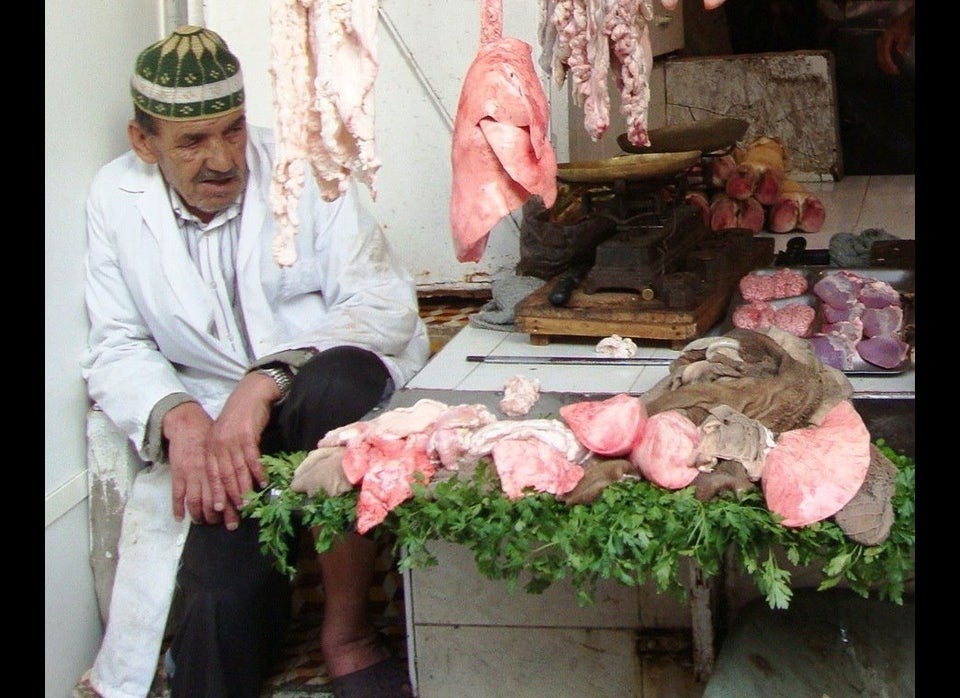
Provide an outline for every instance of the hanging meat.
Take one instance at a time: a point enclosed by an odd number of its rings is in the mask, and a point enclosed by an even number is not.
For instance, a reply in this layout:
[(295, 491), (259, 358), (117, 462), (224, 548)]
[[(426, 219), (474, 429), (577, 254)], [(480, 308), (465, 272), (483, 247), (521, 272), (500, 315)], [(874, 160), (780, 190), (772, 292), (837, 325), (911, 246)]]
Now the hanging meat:
[[(541, 46), (540, 67), (550, 76), (557, 87), (563, 86), (569, 73), (572, 83), (572, 96), (576, 104), (584, 109), (584, 126), (593, 141), (598, 141), (610, 125), (610, 99), (608, 87), (611, 74), (621, 97), (620, 113), (625, 117), (627, 139), (632, 145), (643, 147), (651, 145), (647, 128), (650, 99), (650, 80), (653, 64), (649, 25), (654, 21), (654, 0), (539, 0), (539, 39)], [(660, 0), (660, 4), (669, 12), (677, 8), (678, 0)], [(725, 0), (703, 0), (706, 10), (717, 9)]]
[(450, 210), (450, 221), (456, 257), (461, 262), (479, 262), (485, 250), (491, 229), (508, 214), (519, 208), (533, 195), (539, 195), (548, 209), (555, 202), (557, 190), (557, 163), (548, 132), (549, 105), (532, 61), (532, 46), (518, 39), (503, 37), (502, 0), (481, 0), (480, 47), (464, 78), (454, 125), (451, 158), (453, 175)]
[(637, 146), (650, 146), (647, 127), (653, 57), (649, 34), (649, 24), (653, 19), (653, 0), (540, 0), (540, 18), (539, 35), (542, 51), (539, 65), (552, 79), (557, 88), (563, 86), (569, 72), (572, 82), (572, 95), (576, 104), (584, 108), (584, 126), (593, 141), (598, 141), (610, 125), (610, 102), (608, 83), (611, 71), (621, 98), (621, 111), (627, 122), (626, 134), (630, 143)]
[(273, 242), (273, 257), (280, 266), (291, 266), (296, 259), (294, 239), (299, 224), (297, 208), (309, 170), (316, 180), (323, 200), (332, 201), (344, 194), (352, 177), (365, 184), (375, 198), (374, 180), (381, 163), (375, 153), (374, 85), (379, 67), (376, 40), (377, 0), (271, 0), (271, 68), (277, 148), (271, 191), (271, 204), (277, 227)]

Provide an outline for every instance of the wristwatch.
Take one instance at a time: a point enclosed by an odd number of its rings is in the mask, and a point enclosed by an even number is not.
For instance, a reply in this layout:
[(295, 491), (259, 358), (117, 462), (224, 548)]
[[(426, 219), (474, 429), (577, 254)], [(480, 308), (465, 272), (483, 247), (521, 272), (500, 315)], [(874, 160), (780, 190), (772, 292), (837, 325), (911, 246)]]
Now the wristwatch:
[(257, 369), (256, 372), (269, 376), (276, 384), (281, 394), (280, 400), (285, 399), (290, 391), (292, 383), (292, 373), (289, 369), (279, 365), (275, 364), (274, 365)]

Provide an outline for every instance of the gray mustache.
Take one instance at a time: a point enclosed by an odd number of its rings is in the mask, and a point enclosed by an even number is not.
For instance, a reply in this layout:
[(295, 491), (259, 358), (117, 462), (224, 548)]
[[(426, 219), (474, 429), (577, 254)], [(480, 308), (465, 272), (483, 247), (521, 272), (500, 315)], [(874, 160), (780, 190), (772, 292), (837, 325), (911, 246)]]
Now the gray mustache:
[(199, 183), (211, 181), (222, 181), (239, 177), (241, 173), (235, 167), (230, 170), (225, 172), (207, 171), (203, 171), (199, 172), (195, 179)]

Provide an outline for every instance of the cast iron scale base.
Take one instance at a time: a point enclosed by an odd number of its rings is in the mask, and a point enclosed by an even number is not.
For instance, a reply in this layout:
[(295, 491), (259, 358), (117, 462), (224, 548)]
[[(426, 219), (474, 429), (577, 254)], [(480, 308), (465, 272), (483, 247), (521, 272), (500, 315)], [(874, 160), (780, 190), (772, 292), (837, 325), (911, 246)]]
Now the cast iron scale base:
[(611, 236), (597, 245), (593, 264), (562, 306), (549, 302), (551, 290), (569, 275), (561, 273), (516, 306), (515, 328), (530, 335), (531, 344), (547, 344), (553, 336), (607, 337), (614, 334), (635, 339), (665, 339), (681, 347), (691, 339), (703, 335), (725, 315), (735, 284), (745, 272), (772, 264), (774, 244), (772, 239), (756, 237), (746, 229), (709, 230), (699, 209), (684, 202), (687, 178), (680, 176), (668, 180), (644, 181), (617, 180), (585, 191), (582, 201), (583, 212), (612, 219), (616, 226)]

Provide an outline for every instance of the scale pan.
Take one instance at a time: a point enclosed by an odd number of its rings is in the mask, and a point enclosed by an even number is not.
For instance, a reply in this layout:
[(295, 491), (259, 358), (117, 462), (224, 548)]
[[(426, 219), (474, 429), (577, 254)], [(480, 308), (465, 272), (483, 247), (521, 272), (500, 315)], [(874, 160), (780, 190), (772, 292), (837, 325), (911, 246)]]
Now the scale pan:
[(568, 182), (583, 183), (603, 183), (618, 180), (650, 180), (675, 175), (687, 169), (697, 163), (701, 156), (701, 150), (670, 153), (628, 154), (601, 160), (583, 161), (558, 164), (557, 179)]

